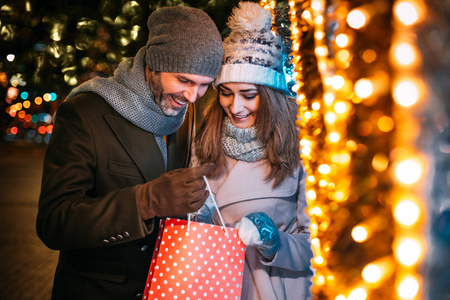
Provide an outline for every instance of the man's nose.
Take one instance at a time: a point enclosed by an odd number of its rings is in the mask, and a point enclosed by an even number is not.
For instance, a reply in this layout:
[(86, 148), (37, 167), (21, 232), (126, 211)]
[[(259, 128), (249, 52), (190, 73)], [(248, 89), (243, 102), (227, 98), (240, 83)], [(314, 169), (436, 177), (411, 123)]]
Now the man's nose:
[(194, 103), (197, 99), (199, 96), (198, 91), (199, 93), (199, 86), (197, 85), (193, 85), (183, 91), (183, 95), (190, 103)]

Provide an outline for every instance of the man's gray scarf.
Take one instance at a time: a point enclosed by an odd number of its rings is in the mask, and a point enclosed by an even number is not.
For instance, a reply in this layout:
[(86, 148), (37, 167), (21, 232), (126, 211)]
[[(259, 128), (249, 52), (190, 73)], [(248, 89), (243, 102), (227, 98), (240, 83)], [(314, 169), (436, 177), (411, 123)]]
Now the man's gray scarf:
[(111, 78), (102, 78), (98, 77), (87, 81), (76, 88), (68, 95), (67, 99), (79, 93), (90, 91), (96, 93), (102, 97), (121, 115), (129, 121), (140, 128), (154, 134), (157, 143), (163, 155), (165, 164), (167, 167), (167, 148), (164, 140), (164, 136), (172, 134), (182, 125), (185, 116), (186, 108), (176, 116), (166, 116), (154, 101), (154, 97), (145, 78), (145, 68), (144, 64), (145, 50), (145, 46), (138, 51), (134, 58), (127, 59), (119, 63), (118, 67)]
[(249, 162), (253, 162), (262, 159), (265, 154), (266, 148), (262, 144), (256, 137), (257, 131), (255, 125), (248, 128), (239, 128), (232, 125), (231, 120), (227, 117), (225, 117), (223, 126), (222, 141), (223, 148), (226, 155), (235, 159), (244, 161)]

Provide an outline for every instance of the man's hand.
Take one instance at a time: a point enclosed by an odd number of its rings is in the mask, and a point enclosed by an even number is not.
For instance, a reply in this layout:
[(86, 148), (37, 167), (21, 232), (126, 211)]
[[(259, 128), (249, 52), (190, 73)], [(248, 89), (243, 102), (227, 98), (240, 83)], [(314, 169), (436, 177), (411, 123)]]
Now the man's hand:
[(156, 179), (141, 185), (137, 189), (137, 203), (141, 217), (144, 221), (157, 216), (161, 217), (170, 216), (182, 216), (200, 209), (208, 197), (209, 193), (206, 189), (206, 184), (203, 177), (208, 175), (214, 171), (216, 167), (214, 163), (209, 163), (193, 168), (185, 168), (173, 170), (165, 173)]

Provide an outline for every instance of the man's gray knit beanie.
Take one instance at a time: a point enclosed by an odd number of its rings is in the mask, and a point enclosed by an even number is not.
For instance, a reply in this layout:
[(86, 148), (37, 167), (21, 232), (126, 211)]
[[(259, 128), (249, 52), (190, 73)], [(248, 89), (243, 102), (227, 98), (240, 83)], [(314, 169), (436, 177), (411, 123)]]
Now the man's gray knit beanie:
[(221, 66), (223, 55), (222, 39), (217, 27), (208, 14), (201, 10), (196, 8), (180, 6), (173, 7), (163, 7), (153, 12), (148, 19), (149, 37), (146, 46), (146, 63), (151, 70), (163, 72), (186, 73), (209, 76), (215, 78)]

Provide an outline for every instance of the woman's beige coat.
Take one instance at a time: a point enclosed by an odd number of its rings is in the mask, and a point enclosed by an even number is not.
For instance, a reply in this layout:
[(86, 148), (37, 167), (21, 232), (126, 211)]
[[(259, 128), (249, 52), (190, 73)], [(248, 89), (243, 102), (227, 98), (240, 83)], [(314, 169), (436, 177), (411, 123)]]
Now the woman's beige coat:
[[(272, 190), (272, 182), (267, 183), (264, 179), (268, 171), (268, 165), (263, 161), (251, 163), (229, 159), (229, 175), (216, 180), (210, 179), (211, 188), (214, 193), (224, 220), (227, 226), (232, 227), (250, 212), (264, 212), (271, 218), (279, 230), (281, 241), (280, 248), (272, 261), (265, 261), (254, 247), (247, 247), (241, 300), (302, 300), (311, 298), (311, 278), (312, 274), (310, 261), (313, 257), (310, 241), (310, 234), (309, 229), (310, 219), (305, 210), (307, 206), (305, 191), (305, 182), (306, 174), (301, 167), (277, 188)], [(219, 217), (215, 215), (215, 223), (220, 224)]]

